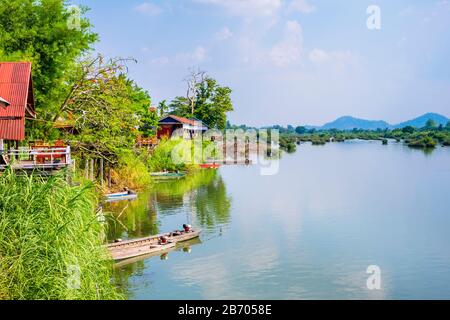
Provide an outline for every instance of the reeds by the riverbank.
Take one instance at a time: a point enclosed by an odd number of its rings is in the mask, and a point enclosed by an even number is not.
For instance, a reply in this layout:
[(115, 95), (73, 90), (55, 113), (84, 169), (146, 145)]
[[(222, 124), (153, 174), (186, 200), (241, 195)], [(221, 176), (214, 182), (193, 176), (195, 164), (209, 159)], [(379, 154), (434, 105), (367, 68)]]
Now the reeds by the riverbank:
[(103, 228), (95, 214), (97, 202), (94, 192), (90, 187), (71, 187), (60, 177), (45, 179), (34, 176), (20, 177), (10, 172), (5, 172), (0, 177), (0, 268), (0, 298), (11, 299), (115, 299), (122, 298), (110, 282), (111, 267), (107, 261), (107, 252), (101, 247)]

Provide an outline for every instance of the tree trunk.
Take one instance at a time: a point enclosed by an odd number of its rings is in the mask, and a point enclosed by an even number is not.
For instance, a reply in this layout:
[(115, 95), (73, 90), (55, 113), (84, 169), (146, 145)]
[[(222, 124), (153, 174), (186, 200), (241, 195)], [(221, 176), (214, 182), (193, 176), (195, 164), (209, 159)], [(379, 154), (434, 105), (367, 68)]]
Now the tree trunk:
[(100, 160), (100, 169), (99, 171), (100, 175), (100, 179), (101, 185), (103, 188), (104, 182), (104, 177), (103, 179), (104, 173), (104, 160), (102, 157)]
[(90, 164), (90, 180), (93, 181), (94, 181), (94, 159), (91, 159)]

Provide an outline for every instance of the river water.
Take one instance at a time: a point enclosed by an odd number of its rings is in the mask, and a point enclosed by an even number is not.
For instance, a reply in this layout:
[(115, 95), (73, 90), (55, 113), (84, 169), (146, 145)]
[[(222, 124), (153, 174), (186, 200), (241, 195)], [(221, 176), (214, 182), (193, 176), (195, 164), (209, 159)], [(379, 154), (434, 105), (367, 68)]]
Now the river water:
[[(113, 281), (132, 299), (441, 299), (450, 299), (450, 148), (439, 148), (432, 152), (425, 152), (394, 143), (384, 147), (380, 142), (349, 141), (318, 146), (303, 143), (295, 154), (284, 154), (279, 164), (279, 173), (269, 176), (262, 176), (259, 166), (226, 166), (216, 172), (207, 170), (184, 180), (160, 183), (140, 195), (137, 201), (114, 204), (108, 208), (117, 219), (110, 222), (109, 239), (133, 238), (179, 229), (185, 221), (204, 230), (200, 240), (188, 243), (165, 255), (138, 261), (116, 268)], [(376, 266), (379, 271), (380, 289), (369, 290), (367, 284), (369, 266)]]

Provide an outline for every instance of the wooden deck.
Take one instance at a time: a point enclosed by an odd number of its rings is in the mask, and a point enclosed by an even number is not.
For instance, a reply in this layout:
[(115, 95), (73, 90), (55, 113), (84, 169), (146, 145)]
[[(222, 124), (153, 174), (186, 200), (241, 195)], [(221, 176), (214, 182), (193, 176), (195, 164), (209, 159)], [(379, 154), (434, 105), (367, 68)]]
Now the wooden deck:
[(14, 170), (19, 170), (32, 171), (36, 170), (47, 171), (53, 171), (62, 169), (70, 166), (74, 163), (71, 158), (71, 153), (70, 146), (57, 148), (42, 148), (30, 149), (26, 148), (17, 150), (11, 150), (0, 152), (0, 171), (3, 171), (9, 167)]

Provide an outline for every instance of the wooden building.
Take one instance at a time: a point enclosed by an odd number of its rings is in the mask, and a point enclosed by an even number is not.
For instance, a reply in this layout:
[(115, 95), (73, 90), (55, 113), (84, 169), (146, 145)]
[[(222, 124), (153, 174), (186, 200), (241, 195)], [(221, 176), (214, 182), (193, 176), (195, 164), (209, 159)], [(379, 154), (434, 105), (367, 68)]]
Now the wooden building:
[(49, 144), (42, 142), (37, 142), (32, 144), (28, 147), (23, 147), (19, 148), (19, 142), (25, 141), (25, 124), (26, 118), (32, 119), (36, 118), (35, 105), (32, 80), (32, 66), (30, 62), (0, 62), (0, 171), (11, 165), (12, 169), (27, 170), (41, 169), (48, 170), (55, 170), (71, 165), (72, 163), (70, 152), (70, 147), (60, 141), (53, 144)]
[(31, 62), (0, 62), (0, 151), (5, 149), (4, 143), (6, 142), (17, 145), (19, 141), (25, 140), (25, 117), (36, 118), (33, 90), (31, 74)]
[(180, 133), (178, 134), (186, 139), (192, 139), (196, 136), (203, 133), (208, 130), (207, 126), (203, 124), (203, 122), (197, 119), (189, 119), (173, 115), (169, 115), (164, 117), (159, 121), (158, 126), (159, 126), (157, 135), (159, 139), (172, 137), (175, 132)]

